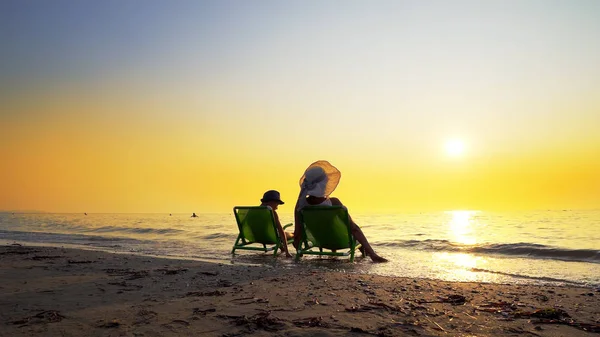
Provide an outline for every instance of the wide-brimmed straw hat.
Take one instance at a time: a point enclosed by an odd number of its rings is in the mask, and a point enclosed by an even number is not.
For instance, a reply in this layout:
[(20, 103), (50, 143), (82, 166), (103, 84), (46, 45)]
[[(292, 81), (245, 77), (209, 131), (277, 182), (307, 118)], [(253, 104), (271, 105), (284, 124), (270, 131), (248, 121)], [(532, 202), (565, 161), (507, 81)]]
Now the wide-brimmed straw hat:
[(318, 160), (307, 167), (299, 182), (301, 189), (305, 190), (306, 194), (322, 197), (328, 196), (336, 189), (341, 177), (341, 172), (327, 161), (323, 160)]

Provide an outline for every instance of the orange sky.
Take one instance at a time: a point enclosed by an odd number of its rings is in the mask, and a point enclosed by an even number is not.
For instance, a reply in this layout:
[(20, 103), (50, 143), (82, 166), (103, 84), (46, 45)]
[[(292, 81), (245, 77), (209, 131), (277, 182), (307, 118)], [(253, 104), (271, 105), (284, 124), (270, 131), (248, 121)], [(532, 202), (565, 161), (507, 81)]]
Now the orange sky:
[[(0, 128), (0, 210), (38, 210), (54, 212), (224, 212), (237, 205), (258, 203), (264, 190), (279, 189), (286, 203), (281, 210), (290, 212), (298, 192), (298, 180), (309, 163), (325, 158), (342, 171), (342, 182), (334, 194), (354, 210), (362, 212), (479, 209), (483, 210), (597, 208), (600, 203), (600, 68), (596, 66), (600, 55), (599, 3), (576, 1), (569, 6), (559, 3), (534, 5), (516, 2), (509, 8), (496, 1), (483, 6), (466, 1), (455, 4), (383, 1), (374, 4), (354, 2), (343, 8), (318, 3), (310, 7), (266, 2), (252, 6), (225, 6), (216, 2), (200, 2), (185, 8), (146, 6), (133, 18), (107, 5), (96, 4), (101, 20), (85, 20), (89, 8), (75, 4), (68, 12), (42, 5), (17, 11), (2, 23), (10, 34), (0, 36), (7, 49), (2, 68)], [(465, 146), (464, 153), (452, 157), (443, 150), (448, 139), (459, 139)]]

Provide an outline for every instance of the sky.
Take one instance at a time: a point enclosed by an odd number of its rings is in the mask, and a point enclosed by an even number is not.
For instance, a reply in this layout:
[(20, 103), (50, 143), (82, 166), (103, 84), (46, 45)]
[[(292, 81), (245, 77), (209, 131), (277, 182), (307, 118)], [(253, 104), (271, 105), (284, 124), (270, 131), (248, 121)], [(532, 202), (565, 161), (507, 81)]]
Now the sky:
[(265, 190), (278, 189), (286, 203), (279, 210), (292, 211), (299, 189), (298, 182), (307, 166), (317, 160), (328, 160), (342, 172), (341, 183), (332, 195), (357, 212), (408, 212), (441, 210), (588, 209), (600, 206), (600, 6), (596, 0), (416, 1), (262, 1), (4, 0), (0, 6), (0, 210), (35, 210), (51, 212), (228, 212), (236, 205), (256, 205)]

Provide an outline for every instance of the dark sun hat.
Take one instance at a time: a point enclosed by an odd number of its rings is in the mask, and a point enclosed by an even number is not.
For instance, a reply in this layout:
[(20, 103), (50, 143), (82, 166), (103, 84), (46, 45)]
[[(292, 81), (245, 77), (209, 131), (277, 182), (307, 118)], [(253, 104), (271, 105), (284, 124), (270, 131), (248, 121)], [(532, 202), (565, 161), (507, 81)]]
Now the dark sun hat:
[(284, 203), (280, 198), (280, 194), (278, 191), (274, 190), (270, 190), (266, 192), (265, 192), (262, 199), (261, 198), (261, 202), (266, 202), (275, 201), (279, 203), (280, 204), (284, 204)]

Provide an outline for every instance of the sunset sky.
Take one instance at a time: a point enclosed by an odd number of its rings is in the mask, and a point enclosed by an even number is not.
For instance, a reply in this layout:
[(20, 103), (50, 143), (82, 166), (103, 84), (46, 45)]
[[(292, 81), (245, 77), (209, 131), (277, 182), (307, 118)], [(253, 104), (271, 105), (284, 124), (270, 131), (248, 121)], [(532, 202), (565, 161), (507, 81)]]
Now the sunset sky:
[(600, 206), (600, 1), (509, 0), (505, 1), (168, 1), (4, 0), (0, 8), (0, 210), (37, 210), (53, 212), (228, 212), (235, 205), (256, 204), (266, 189), (279, 189), (286, 204), (280, 210), (291, 211), (299, 190), (298, 180), (311, 161), (328, 160), (342, 171), (342, 181), (333, 195), (358, 212), (406, 212), (432, 210), (586, 209)]

